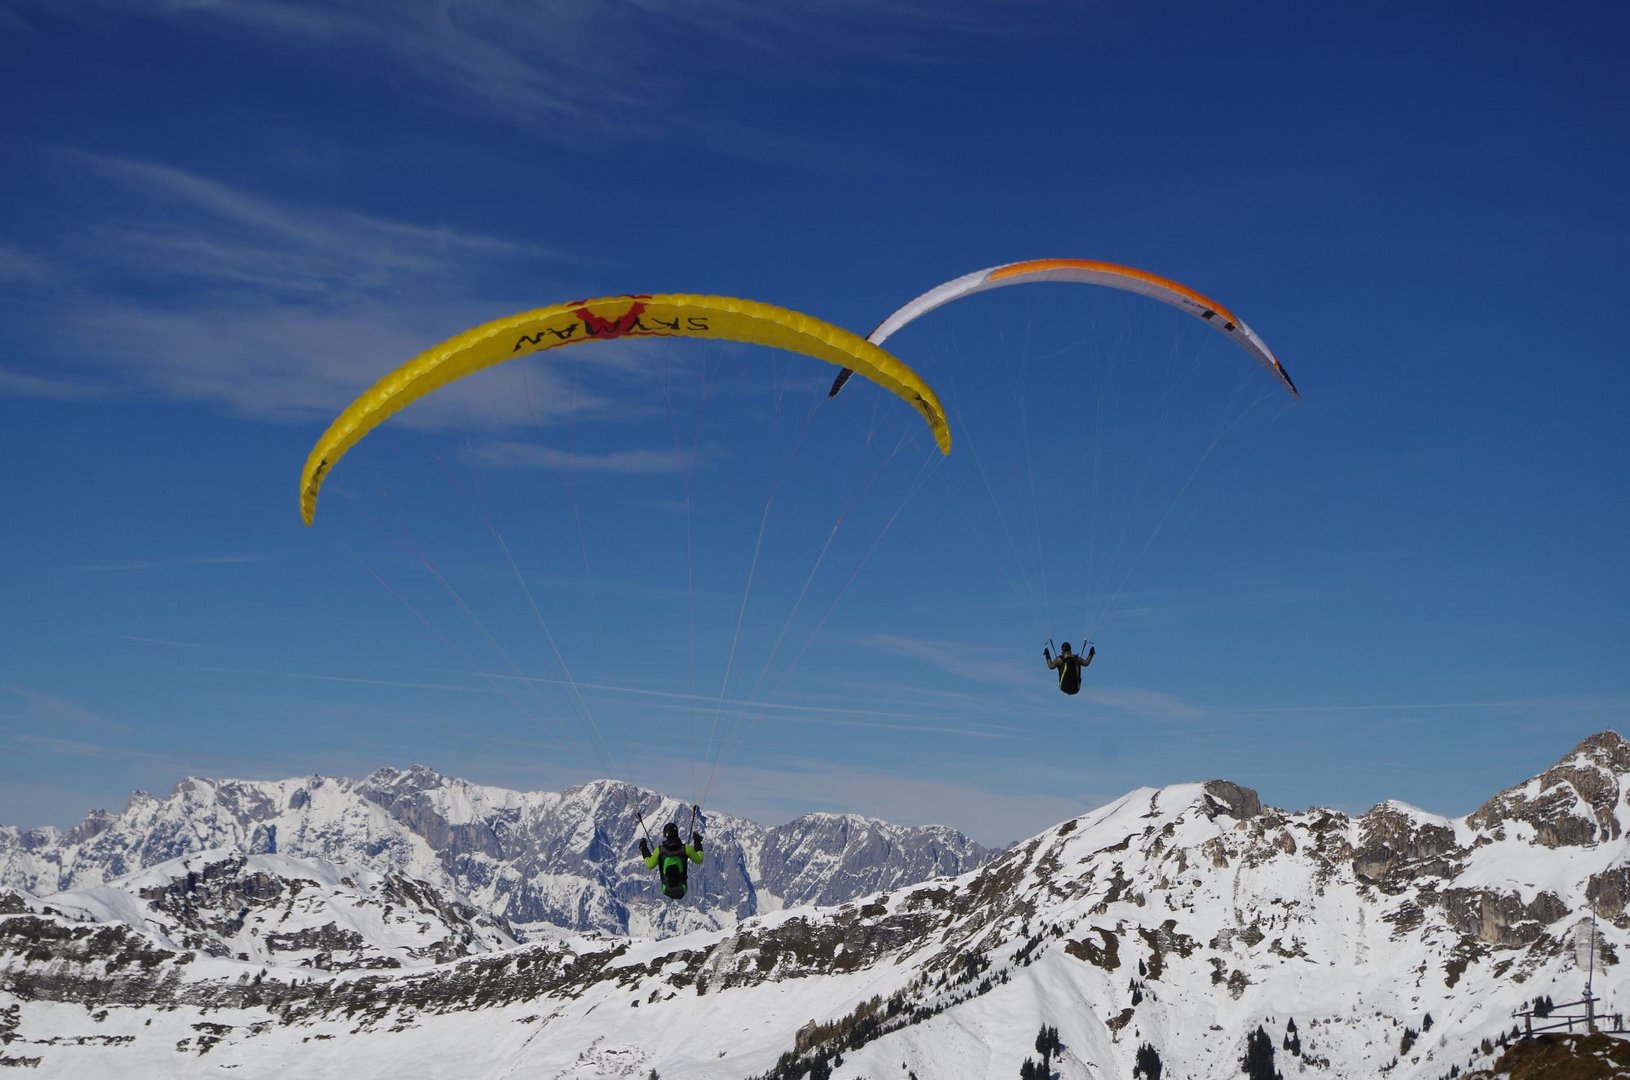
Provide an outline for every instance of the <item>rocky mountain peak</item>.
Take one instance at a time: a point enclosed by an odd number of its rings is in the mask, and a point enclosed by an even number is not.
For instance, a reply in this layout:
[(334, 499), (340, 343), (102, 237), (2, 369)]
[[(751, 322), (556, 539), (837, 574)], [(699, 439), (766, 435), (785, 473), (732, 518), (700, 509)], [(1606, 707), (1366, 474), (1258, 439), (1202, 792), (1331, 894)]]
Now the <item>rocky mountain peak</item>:
[(1608, 730), (1586, 737), (1573, 749), (1572, 756), (1588, 756), (1619, 772), (1630, 772), (1630, 741), (1614, 731)]
[(376, 770), (361, 781), (360, 786), (365, 789), (384, 790), (424, 790), (446, 786), (450, 781), (435, 770), (425, 765), (416, 763), (404, 770), (388, 766)]
[(1458, 870), (1460, 863), (1453, 857), (1458, 850), (1456, 831), (1445, 822), (1400, 803), (1388, 802), (1376, 805), (1358, 820), (1358, 843), (1352, 854), (1353, 870), (1357, 880), (1380, 887), (1385, 892), (1398, 892), (1423, 877), (1448, 877)]
[(91, 811), (82, 822), (69, 831), (64, 838), (66, 842), (75, 844), (87, 842), (106, 830), (115, 822), (115, 817), (106, 810), (98, 808)]
[(1625, 806), (1625, 779), (1630, 776), (1630, 742), (1609, 730), (1586, 738), (1566, 757), (1536, 777), (1501, 791), (1467, 818), (1469, 825), (1499, 834), (1507, 827), (1527, 827), (1533, 830), (1537, 842), (1547, 847), (1586, 846), (1622, 836), (1630, 811)]
[(1203, 787), (1204, 792), (1218, 812), (1227, 814), (1242, 822), (1250, 820), (1262, 813), (1262, 806), (1258, 793), (1251, 789), (1220, 779), (1206, 782)]

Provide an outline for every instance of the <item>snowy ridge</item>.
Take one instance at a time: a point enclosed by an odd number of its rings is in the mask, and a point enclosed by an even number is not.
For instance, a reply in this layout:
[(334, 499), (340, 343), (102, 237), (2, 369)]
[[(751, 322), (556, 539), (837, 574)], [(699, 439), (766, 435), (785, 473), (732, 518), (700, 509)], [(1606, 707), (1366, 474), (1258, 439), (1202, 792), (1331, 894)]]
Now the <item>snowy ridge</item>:
[[(1048, 1065), (1060, 1080), (1123, 1078), (1158, 1057), (1164, 1077), (1232, 1077), (1258, 1029), (1283, 1076), (1424, 1080), (1487, 1068), (1536, 1000), (1577, 1001), (1591, 963), (1600, 1017), (1624, 1011), (1630, 989), (1622, 959), (1630, 945), (1630, 840), (1625, 839), (1630, 743), (1604, 732), (1539, 777), (1501, 793), (1465, 819), (1446, 819), (1391, 801), (1357, 817), (1319, 808), (1293, 813), (1262, 805), (1255, 792), (1223, 781), (1142, 789), (1021, 843), (982, 868), (827, 906), (784, 909), (660, 939), (558, 933), (550, 940), (480, 952), (429, 967), (326, 973), (311, 967), (267, 970), (226, 957), (207, 962), (169, 949), (110, 902), (97, 925), (39, 912), (43, 900), (1, 895), (0, 1040), (44, 1076), (164, 1076), (229, 1069), (232, 1076), (459, 1077), (774, 1077), (1013, 1077), (1036, 1050), (1038, 1030), (1056, 1027), (1060, 1046)], [(136, 876), (121, 887), (152, 890), (156, 879)]]
[(690, 901), (680, 909), (663, 901), (634, 846), (643, 822), (651, 832), (670, 819), (689, 830), (690, 808), (676, 799), (613, 781), (597, 781), (558, 793), (524, 793), (460, 781), (419, 766), (406, 770), (382, 769), (359, 781), (313, 776), (272, 782), (186, 779), (162, 800), (139, 791), (118, 816), (98, 810), (68, 834), (0, 828), (0, 887), (41, 894), (97, 885), (182, 856), (218, 849), (346, 862), (424, 882), (465, 898), (529, 936), (555, 926), (602, 933), (671, 934), (726, 926), (757, 912), (810, 903), (836, 903), (864, 893), (972, 868), (989, 859), (991, 852), (951, 828), (902, 827), (849, 815), (810, 815), (774, 829), (718, 813), (704, 817), (708, 861), (693, 876)]
[(357, 865), (216, 850), (163, 863), (107, 884), (59, 893), (25, 903), (28, 910), (85, 923), (121, 923), (138, 932), (158, 948), (281, 966), (323, 969), (422, 967), (517, 945), (508, 928), (471, 905), (399, 876), (382, 874)]

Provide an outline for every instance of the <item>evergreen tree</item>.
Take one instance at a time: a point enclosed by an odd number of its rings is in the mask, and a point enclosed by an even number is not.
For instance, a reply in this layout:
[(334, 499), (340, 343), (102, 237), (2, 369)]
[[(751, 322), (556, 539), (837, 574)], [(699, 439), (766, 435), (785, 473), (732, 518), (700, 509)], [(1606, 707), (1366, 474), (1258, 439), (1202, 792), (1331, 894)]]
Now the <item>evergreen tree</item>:
[(1424, 1018), (1422, 1028), (1422, 1032), (1430, 1031), (1433, 1025), (1433, 1020), (1431, 1014), (1427, 1013)]
[(1043, 1025), (1038, 1033), (1035, 1043), (1036, 1051), (1042, 1055), (1044, 1066), (1062, 1047), (1057, 1028)]
[(1136, 1080), (1141, 1077), (1145, 1080), (1160, 1080), (1163, 1069), (1163, 1063), (1157, 1051), (1151, 1044), (1145, 1043), (1138, 1048), (1133, 1075)]
[(1247, 1040), (1246, 1053), (1240, 1062), (1241, 1071), (1245, 1072), (1250, 1080), (1283, 1080), (1283, 1076), (1274, 1067), (1274, 1049), (1272, 1041), (1260, 1024)]
[(1041, 1071), (1041, 1067), (1031, 1058), (1027, 1056), (1021, 1066), (1020, 1075), (1020, 1080), (1046, 1080), (1045, 1076)]

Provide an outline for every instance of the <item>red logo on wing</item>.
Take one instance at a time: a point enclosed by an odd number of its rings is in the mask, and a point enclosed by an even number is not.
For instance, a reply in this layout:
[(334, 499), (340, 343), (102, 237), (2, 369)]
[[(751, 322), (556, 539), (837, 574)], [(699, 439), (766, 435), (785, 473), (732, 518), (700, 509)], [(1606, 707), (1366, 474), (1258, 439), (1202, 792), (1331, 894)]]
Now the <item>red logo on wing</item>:
[(611, 339), (626, 335), (639, 328), (639, 316), (643, 313), (645, 306), (643, 299), (632, 298), (629, 308), (622, 314), (610, 319), (596, 315), (585, 306), (576, 308), (573, 313), (583, 321), (586, 333), (592, 337), (602, 339)]

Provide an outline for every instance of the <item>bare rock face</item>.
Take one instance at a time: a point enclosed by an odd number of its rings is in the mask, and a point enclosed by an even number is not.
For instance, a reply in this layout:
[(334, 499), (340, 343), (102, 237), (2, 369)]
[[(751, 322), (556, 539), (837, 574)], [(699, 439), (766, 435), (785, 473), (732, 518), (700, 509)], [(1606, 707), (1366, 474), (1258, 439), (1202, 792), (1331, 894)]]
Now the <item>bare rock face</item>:
[(937, 876), (958, 874), (983, 864), (989, 854), (969, 849), (967, 838), (953, 829), (933, 826), (907, 829), (854, 815), (812, 814), (765, 831), (759, 852), (763, 867), (758, 886), (784, 898), (789, 905), (838, 904), (866, 894), (920, 882)]
[(1212, 780), (1205, 783), (1204, 790), (1206, 794), (1220, 810), (1242, 822), (1255, 818), (1262, 813), (1262, 805), (1258, 794), (1255, 790), (1224, 780)]
[[(100, 808), (91, 811), (81, 823), (68, 833), (65, 839), (70, 843), (85, 843), (113, 826), (117, 819), (105, 810)], [(137, 798), (145, 793), (136, 792)]]
[(1359, 820), (1360, 845), (1352, 857), (1353, 872), (1358, 879), (1393, 893), (1420, 876), (1445, 877), (1453, 873), (1458, 864), (1452, 856), (1456, 850), (1456, 838), (1452, 828), (1431, 823), (1421, 823), (1409, 814), (1389, 804), (1380, 804)]
[(1490, 890), (1448, 889), (1441, 894), (1441, 908), (1449, 925), (1464, 934), (1486, 944), (1508, 947), (1526, 946), (1538, 940), (1548, 927), (1570, 914), (1566, 906), (1554, 893), (1542, 892), (1526, 905), (1517, 895), (1498, 893)]
[(501, 859), (507, 854), (503, 840), (505, 815), (458, 823), (449, 822), (439, 808), (436, 794), (444, 785), (443, 777), (422, 766), (415, 766), (404, 772), (388, 769), (373, 773), (358, 791), (364, 798), (383, 809), (398, 823), (452, 860), (459, 860), (475, 854)]
[(1630, 743), (1614, 732), (1603, 732), (1581, 741), (1569, 757), (1533, 779), (1500, 792), (1467, 818), (1470, 825), (1497, 832), (1503, 825), (1522, 823), (1533, 828), (1537, 842), (1547, 847), (1584, 846), (1623, 836), (1621, 812), (1625, 811), (1623, 778), (1630, 773)]
[(1627, 908), (1630, 904), (1630, 866), (1618, 866), (1592, 876), (1587, 887), (1587, 897), (1591, 903), (1593, 912), (1600, 917), (1614, 921), (1616, 925), (1630, 927), (1630, 919), (1627, 915)]
[(139, 889), (138, 895), (154, 910), (163, 912), (200, 935), (199, 940), (188, 945), (223, 956), (226, 951), (210, 949), (204, 942), (212, 934), (232, 934), (242, 929), (246, 915), (252, 907), (275, 903), (288, 888), (282, 879), (263, 872), (246, 870), (247, 859), (239, 854), (204, 864), (162, 884)]

